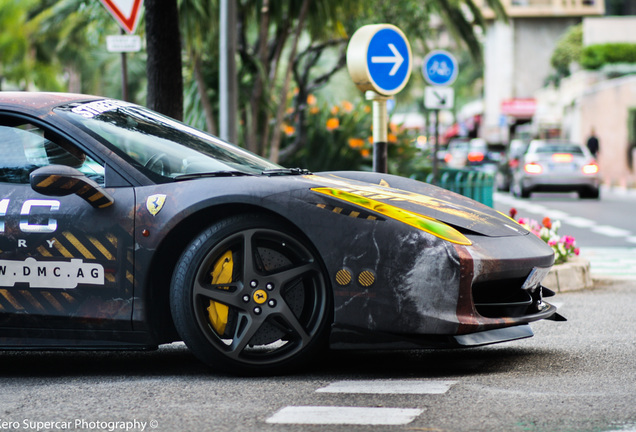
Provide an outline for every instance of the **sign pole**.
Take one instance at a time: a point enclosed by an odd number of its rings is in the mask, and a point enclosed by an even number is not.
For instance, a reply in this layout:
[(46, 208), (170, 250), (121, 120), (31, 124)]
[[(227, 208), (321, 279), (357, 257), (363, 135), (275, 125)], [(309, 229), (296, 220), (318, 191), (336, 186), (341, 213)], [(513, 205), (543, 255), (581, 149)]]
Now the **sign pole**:
[[(122, 90), (122, 97), (124, 101), (129, 101), (128, 82), (127, 65), (127, 61), (126, 52), (121, 52), (121, 68)], [(123, 35), (125, 33), (123, 29), (120, 29), (120, 33)]]
[(373, 172), (388, 173), (388, 122), (387, 101), (391, 97), (383, 96), (373, 91), (366, 91), (365, 96), (366, 100), (372, 101), (373, 121)]
[(437, 186), (439, 177), (439, 164), (438, 160), (437, 155), (439, 151), (439, 109), (434, 110), (435, 116), (435, 124), (434, 128), (435, 132), (434, 131), (435, 137), (433, 159), (433, 179), (432, 184)]
[(425, 79), (433, 87), (426, 87), (425, 92), (425, 107), (428, 109), (433, 109), (435, 114), (435, 136), (433, 160), (433, 184), (437, 184), (439, 175), (437, 154), (439, 150), (439, 111), (442, 109), (452, 109), (454, 102), (454, 90), (449, 86), (456, 80), (458, 72), (458, 66), (457, 61), (453, 55), (443, 50), (435, 50), (426, 55), (422, 67), (422, 72)]

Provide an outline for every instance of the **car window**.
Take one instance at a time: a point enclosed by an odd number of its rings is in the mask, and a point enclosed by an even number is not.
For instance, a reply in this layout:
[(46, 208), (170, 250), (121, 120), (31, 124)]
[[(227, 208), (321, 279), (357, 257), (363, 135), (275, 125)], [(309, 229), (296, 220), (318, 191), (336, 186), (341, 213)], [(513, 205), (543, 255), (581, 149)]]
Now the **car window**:
[(577, 145), (564, 143), (556, 143), (552, 144), (545, 144), (537, 147), (536, 150), (537, 153), (565, 153), (578, 154), (582, 155), (583, 151), (581, 147)]
[(158, 181), (172, 181), (180, 176), (204, 173), (227, 172), (239, 172), (249, 174), (260, 174), (264, 171), (283, 168), (278, 165), (238, 147), (145, 108), (121, 101), (100, 100), (91, 102), (58, 107), (54, 110), (114, 151), (123, 158), (150, 177)]
[(80, 149), (67, 140), (61, 137), (30, 123), (24, 123), (17, 125), (0, 125), (0, 182), (8, 183), (29, 184), (29, 174), (37, 168), (50, 165), (66, 165), (77, 169), (102, 186), (104, 182), (104, 168)]

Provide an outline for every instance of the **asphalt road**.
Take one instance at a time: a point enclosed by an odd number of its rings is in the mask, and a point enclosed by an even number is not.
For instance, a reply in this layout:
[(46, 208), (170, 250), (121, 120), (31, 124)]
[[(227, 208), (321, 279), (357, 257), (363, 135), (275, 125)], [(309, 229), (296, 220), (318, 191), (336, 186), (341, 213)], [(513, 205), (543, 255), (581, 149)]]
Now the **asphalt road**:
[[(636, 431), (636, 354), (634, 308), (636, 304), (636, 280), (615, 280), (588, 291), (559, 294), (555, 299), (568, 322), (541, 322), (533, 324), (535, 338), (463, 351), (331, 352), (304, 372), (289, 376), (242, 378), (220, 375), (199, 363), (182, 344), (174, 344), (153, 352), (0, 352), (0, 430), (77, 431), (358, 431), (525, 431), (535, 432), (586, 431)], [(514, 205), (522, 216), (540, 218), (546, 215), (563, 221), (562, 234), (575, 235), (582, 249), (630, 251), (636, 247), (632, 221), (636, 203), (635, 194), (609, 191), (598, 201), (579, 200), (572, 196), (534, 196), (528, 200), (515, 200), (507, 194), (497, 194), (496, 207), (505, 212)]]
[[(560, 294), (556, 299), (568, 321), (534, 323), (535, 338), (464, 351), (331, 352), (310, 370), (292, 376), (241, 378), (219, 375), (198, 362), (183, 345), (174, 344), (153, 352), (137, 353), (115, 352), (5, 352), (0, 354), (0, 430), (58, 430), (257, 431), (581, 431), (636, 431), (636, 354), (634, 308), (636, 301), (636, 282), (622, 282), (588, 291)], [(310, 421), (335, 424), (298, 424)]]
[(577, 194), (552, 193), (534, 194), (528, 199), (516, 198), (507, 193), (496, 193), (494, 208), (507, 214), (514, 207), (517, 211), (517, 219), (522, 217), (534, 219), (540, 222), (546, 215), (552, 219), (561, 221), (562, 225), (559, 233), (575, 236), (580, 247), (636, 247), (636, 224), (634, 218), (636, 211), (636, 190), (602, 188), (600, 200), (579, 199)]

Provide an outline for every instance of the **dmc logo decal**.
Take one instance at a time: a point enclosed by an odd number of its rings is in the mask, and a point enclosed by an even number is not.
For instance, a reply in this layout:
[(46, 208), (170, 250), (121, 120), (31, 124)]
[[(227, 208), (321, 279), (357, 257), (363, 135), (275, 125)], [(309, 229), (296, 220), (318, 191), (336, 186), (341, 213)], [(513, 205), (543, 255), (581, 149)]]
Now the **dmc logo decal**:
[(156, 194), (148, 197), (146, 202), (146, 206), (149, 212), (154, 216), (158, 214), (164, 206), (166, 198), (166, 194)]
[(45, 288), (68, 289), (76, 288), (78, 284), (104, 285), (104, 269), (102, 265), (93, 263), (85, 263), (80, 259), (71, 259), (70, 262), (38, 261), (30, 257), (23, 261), (0, 260), (0, 286), (11, 287), (18, 283), (28, 283), (31, 288)]

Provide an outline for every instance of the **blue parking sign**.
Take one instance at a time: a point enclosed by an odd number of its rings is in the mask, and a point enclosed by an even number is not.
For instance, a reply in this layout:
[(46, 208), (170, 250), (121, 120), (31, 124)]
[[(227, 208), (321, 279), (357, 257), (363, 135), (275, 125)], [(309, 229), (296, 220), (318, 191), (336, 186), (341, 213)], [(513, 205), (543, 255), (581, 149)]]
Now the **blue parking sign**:
[(436, 50), (431, 52), (425, 57), (422, 69), (423, 75), (427, 82), (432, 85), (445, 86), (452, 84), (456, 78), (458, 73), (457, 60), (449, 53), (442, 50)]

